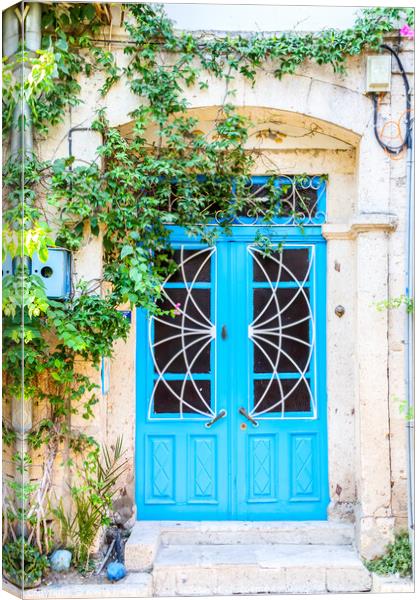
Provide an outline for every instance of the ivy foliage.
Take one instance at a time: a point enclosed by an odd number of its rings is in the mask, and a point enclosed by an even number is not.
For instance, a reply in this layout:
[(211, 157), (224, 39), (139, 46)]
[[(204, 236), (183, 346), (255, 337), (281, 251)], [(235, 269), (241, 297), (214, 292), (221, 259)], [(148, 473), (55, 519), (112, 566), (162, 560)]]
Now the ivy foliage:
[[(202, 42), (189, 33), (179, 37), (174, 44), (174, 50), (191, 52), (199, 56), (203, 68), (219, 76), (226, 76), (226, 68), (237, 70), (254, 84), (258, 69), (268, 60), (274, 63), (274, 76), (280, 79), (285, 75), (295, 73), (298, 67), (306, 60), (312, 60), (321, 65), (330, 64), (337, 73), (345, 72), (347, 58), (361, 53), (364, 49), (378, 50), (385, 34), (394, 30), (396, 22), (403, 17), (412, 26), (414, 18), (414, 9), (384, 8), (370, 8), (362, 11), (361, 15), (357, 18), (353, 27), (344, 30), (328, 29), (313, 33), (286, 32), (281, 34), (264, 35), (256, 34), (249, 36), (226, 36)], [(168, 44), (168, 49), (173, 50), (172, 45)]]
[[(263, 35), (259, 34), (217, 37), (204, 40), (188, 32), (176, 33), (159, 5), (132, 4), (126, 6), (127, 16), (134, 15), (141, 27), (131, 24), (126, 17), (124, 24), (135, 44), (144, 49), (143, 58), (149, 55), (153, 63), (157, 50), (181, 55), (182, 78), (190, 85), (196, 81), (197, 74), (191, 63), (196, 57), (205, 72), (229, 79), (235, 69), (254, 84), (258, 69), (268, 60), (274, 63), (274, 77), (281, 78), (287, 74), (293, 74), (305, 60), (313, 60), (321, 65), (330, 64), (336, 72), (344, 72), (347, 58), (361, 53), (366, 48), (378, 50), (385, 34), (394, 30), (397, 23), (403, 18), (411, 27), (414, 22), (414, 10), (410, 8), (371, 8), (363, 10), (352, 28), (342, 30), (328, 29), (313, 33), (286, 32), (281, 34)], [(62, 121), (68, 107), (80, 104), (78, 76), (83, 73), (89, 75), (100, 68), (106, 72), (106, 79), (101, 91), (104, 96), (121, 74), (110, 51), (96, 45), (94, 41), (100, 35), (104, 24), (103, 15), (92, 3), (57, 3), (43, 11), (42, 48), (33, 55), (23, 48), (13, 57), (3, 57), (3, 128), (6, 135), (10, 130), (15, 105), (23, 96), (30, 105), (34, 127), (46, 135), (50, 126)], [(32, 72), (22, 88), (18, 64), (28, 64)], [(168, 93), (173, 93), (169, 82), (180, 83), (163, 70)], [(141, 74), (146, 86), (153, 74), (143, 70)], [(156, 85), (153, 97), (159, 105), (162, 99)], [(206, 80), (201, 80), (200, 86), (207, 87)], [(145, 95), (152, 95), (150, 88)]]
[[(110, 81), (112, 77), (112, 57), (110, 52), (95, 45), (93, 41), (105, 23), (92, 3), (57, 3), (44, 9), (42, 16), (42, 39), (41, 48), (34, 53), (28, 52), (25, 47), (21, 47), (14, 57), (3, 57), (3, 132), (7, 136), (12, 125), (14, 109), (17, 103), (23, 99), (29, 104), (33, 126), (41, 134), (46, 135), (51, 127), (62, 121), (69, 107), (80, 104), (80, 85), (77, 78), (82, 74), (90, 75), (93, 70), (106, 68)], [(22, 84), (22, 65), (30, 67), (30, 74)]]
[[(124, 24), (131, 42), (123, 49), (130, 59), (127, 66), (120, 70), (113, 66), (110, 76), (114, 80), (122, 76), (139, 99), (139, 107), (132, 112), (133, 130), (130, 137), (125, 137), (116, 129), (109, 126), (104, 109), (99, 112), (92, 128), (101, 133), (103, 142), (97, 151), (102, 159), (103, 170), (96, 164), (70, 169), (67, 161), (55, 162), (49, 201), (60, 208), (59, 243), (76, 250), (82, 244), (86, 222), (95, 236), (102, 232), (105, 252), (105, 278), (112, 286), (115, 298), (155, 312), (162, 282), (173, 267), (170, 255), (167, 225), (180, 225), (210, 244), (217, 230), (204, 227), (214, 216), (225, 229), (245, 207), (254, 157), (252, 152), (244, 150), (251, 124), (235, 110), (231, 97), (235, 93), (230, 88), (232, 72), (236, 70), (255, 84), (257, 70), (270, 59), (274, 65), (274, 75), (279, 78), (294, 71), (307, 58), (322, 64), (330, 63), (336, 71), (343, 71), (347, 56), (359, 53), (366, 47), (378, 48), (384, 34), (391, 31), (404, 13), (402, 9), (371, 9), (364, 11), (352, 29), (308, 34), (288, 33), (273, 36), (229, 37), (204, 41), (187, 32), (175, 32), (163, 9), (157, 6), (136, 4), (127, 6), (128, 16)], [(198, 121), (188, 115), (184, 89), (193, 86), (206, 87), (206, 79), (209, 75), (226, 79), (226, 102), (220, 108), (213, 130), (207, 136), (197, 129)], [(265, 217), (267, 221), (279, 214), (279, 195), (269, 183)], [(232, 196), (232, 181), (236, 182)], [(110, 85), (106, 78), (105, 89)]]

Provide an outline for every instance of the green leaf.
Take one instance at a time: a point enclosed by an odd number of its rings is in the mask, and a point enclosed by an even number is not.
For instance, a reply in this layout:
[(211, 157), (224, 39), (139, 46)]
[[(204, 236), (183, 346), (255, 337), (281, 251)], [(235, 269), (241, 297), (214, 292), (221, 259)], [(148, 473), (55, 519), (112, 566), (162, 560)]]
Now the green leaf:
[(134, 254), (134, 249), (132, 246), (126, 245), (122, 247), (121, 254), (121, 259), (125, 258), (127, 256)]
[(48, 259), (48, 248), (45, 246), (41, 246), (38, 251), (38, 255), (41, 262), (45, 263)]

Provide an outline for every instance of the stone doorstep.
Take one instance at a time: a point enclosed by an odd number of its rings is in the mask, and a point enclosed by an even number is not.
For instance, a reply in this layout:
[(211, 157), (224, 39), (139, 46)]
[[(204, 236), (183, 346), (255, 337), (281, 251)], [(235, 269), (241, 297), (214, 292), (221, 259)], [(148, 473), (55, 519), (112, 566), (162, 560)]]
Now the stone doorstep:
[(345, 545), (274, 544), (228, 545), (181, 545), (162, 546), (154, 560), (153, 574), (153, 596), (189, 596), (276, 593), (363, 592), (371, 590), (371, 576), (358, 557), (356, 551)]
[[(130, 573), (122, 580), (115, 583), (104, 583), (98, 584), (88, 583), (66, 584), (64, 585), (54, 584), (33, 589), (26, 590), (23, 595), (23, 600), (52, 599), (79, 599), (90, 598), (94, 599), (111, 598), (129, 598), (152, 597), (152, 578), (150, 574), (144, 573)], [(9, 583), (4, 583), (3, 590), (13, 595), (22, 598), (21, 590)]]
[(128, 571), (152, 571), (154, 560), (161, 545), (199, 545), (212, 544), (216, 545), (227, 544), (308, 544), (351, 545), (354, 540), (354, 524), (330, 521), (310, 521), (294, 522), (261, 521), (257, 522), (243, 521), (137, 521), (125, 546), (125, 560)]

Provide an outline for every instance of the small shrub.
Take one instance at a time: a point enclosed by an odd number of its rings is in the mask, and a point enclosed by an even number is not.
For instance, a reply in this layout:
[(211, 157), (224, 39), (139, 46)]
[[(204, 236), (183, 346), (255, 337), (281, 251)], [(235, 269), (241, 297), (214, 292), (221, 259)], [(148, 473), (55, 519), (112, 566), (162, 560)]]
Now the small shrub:
[(127, 468), (127, 462), (123, 458), (122, 439), (120, 436), (111, 452), (105, 445), (102, 449), (102, 454), (98, 450), (88, 454), (79, 473), (79, 482), (70, 489), (73, 502), (72, 510), (67, 513), (61, 500), (53, 512), (60, 524), (61, 530), (61, 538), (64, 545), (70, 548), (73, 554), (72, 560), (77, 569), (82, 572), (90, 572), (94, 566), (91, 557), (91, 553), (94, 542), (100, 528), (109, 525), (111, 521), (112, 505), (113, 498), (118, 491), (117, 481)]
[(404, 532), (397, 535), (394, 542), (388, 545), (386, 553), (381, 557), (365, 562), (366, 567), (371, 571), (380, 574), (398, 574), (404, 577), (412, 575), (412, 552), (408, 532)]
[(36, 587), (40, 583), (45, 571), (49, 567), (48, 559), (43, 555), (39, 551), (36, 547), (26, 542), (24, 538), (20, 538), (15, 541), (6, 543), (3, 548), (2, 562), (3, 566), (3, 573), (8, 580), (19, 587), (27, 588)]

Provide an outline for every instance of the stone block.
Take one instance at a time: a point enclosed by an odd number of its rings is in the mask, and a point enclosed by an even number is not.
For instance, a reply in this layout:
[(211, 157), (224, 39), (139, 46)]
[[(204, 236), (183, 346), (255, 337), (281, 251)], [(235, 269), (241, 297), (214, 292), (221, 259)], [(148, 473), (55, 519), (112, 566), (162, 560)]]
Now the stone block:
[(49, 560), (52, 570), (58, 572), (68, 571), (70, 567), (71, 563), (72, 554), (69, 550), (63, 549), (58, 550), (54, 551)]
[(306, 593), (317, 593), (326, 591), (326, 574), (324, 568), (302, 567), (290, 567), (285, 570), (286, 583), (284, 592), (301, 594)]
[(403, 578), (396, 575), (389, 575), (385, 576), (374, 573), (372, 575), (372, 592), (377, 593), (414, 593), (414, 581), (410, 578)]
[(137, 522), (133, 528), (125, 546), (125, 565), (128, 571), (149, 571), (152, 569), (154, 560), (160, 543), (160, 533), (157, 525)]
[(341, 592), (358, 592), (369, 591), (372, 586), (371, 574), (361, 565), (357, 568), (327, 569), (326, 574), (326, 588), (328, 592), (338, 593)]

